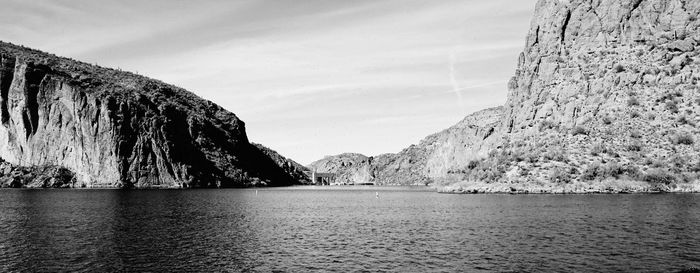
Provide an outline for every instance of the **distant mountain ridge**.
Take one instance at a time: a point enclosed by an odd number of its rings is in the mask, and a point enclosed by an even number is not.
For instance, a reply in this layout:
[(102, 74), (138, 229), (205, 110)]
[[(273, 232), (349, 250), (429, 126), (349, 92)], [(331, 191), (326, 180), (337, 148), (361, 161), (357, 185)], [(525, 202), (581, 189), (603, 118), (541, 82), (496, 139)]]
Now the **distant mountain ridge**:
[[(123, 187), (127, 188), (170, 187), (238, 187), (256, 185), (291, 185), (307, 182), (308, 178), (298, 174), (298, 165), (268, 149), (249, 143), (245, 130), (245, 124), (232, 113), (179, 87), (123, 71), (100, 67), (7, 43), (0, 42), (0, 157), (9, 163), (19, 166), (54, 166), (70, 170), (74, 176), (70, 185), (78, 187)], [(13, 185), (45, 185), (45, 183), (30, 183), (33, 178), (27, 178)]]
[[(456, 192), (633, 192), (656, 191), (700, 191), (700, 72), (700, 1), (662, 0), (631, 0), (609, 1), (574, 0), (541, 0), (537, 3), (524, 49), (517, 61), (517, 70), (509, 85), (508, 98), (490, 135), (482, 141), (465, 133), (462, 137), (470, 146), (478, 147), (480, 158), (470, 161), (454, 160), (455, 165), (430, 175), (441, 191)], [(393, 167), (392, 172), (402, 173), (429, 168), (426, 157), (411, 159)], [(441, 142), (455, 150), (446, 158), (461, 158), (474, 152), (459, 149), (460, 143)]]
[(488, 139), (491, 140), (495, 127), (502, 116), (502, 107), (495, 107), (474, 113), (466, 117), (456, 125), (428, 137), (396, 154), (384, 154), (372, 157), (359, 154), (344, 154), (327, 157), (309, 164), (307, 168), (321, 172), (336, 173), (336, 182), (347, 184), (360, 184), (367, 183), (401, 185), (419, 185), (432, 183), (433, 179), (444, 177), (451, 170), (465, 165), (470, 161), (486, 156)]

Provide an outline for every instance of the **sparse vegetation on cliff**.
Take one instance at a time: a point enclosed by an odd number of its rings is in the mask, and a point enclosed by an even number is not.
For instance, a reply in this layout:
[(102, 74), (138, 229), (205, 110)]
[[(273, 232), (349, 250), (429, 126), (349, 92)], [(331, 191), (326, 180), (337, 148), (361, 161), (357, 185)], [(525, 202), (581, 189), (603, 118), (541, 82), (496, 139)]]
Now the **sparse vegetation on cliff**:
[(233, 113), (184, 89), (136, 74), (89, 64), (0, 41), (0, 125), (4, 141), (0, 157), (29, 168), (46, 165), (64, 168), (76, 173), (77, 184), (92, 187), (146, 188), (153, 187), (239, 187), (259, 185), (292, 185), (305, 181), (295, 168), (289, 168), (286, 160), (273, 159), (270, 152), (250, 144), (245, 129), (245, 124)]

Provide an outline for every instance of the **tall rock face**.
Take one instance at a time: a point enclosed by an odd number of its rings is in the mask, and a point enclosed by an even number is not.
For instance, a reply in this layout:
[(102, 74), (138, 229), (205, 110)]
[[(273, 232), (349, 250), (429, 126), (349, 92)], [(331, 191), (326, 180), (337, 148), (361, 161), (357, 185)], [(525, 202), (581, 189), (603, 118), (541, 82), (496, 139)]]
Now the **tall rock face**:
[[(665, 0), (565, 1), (543, 0), (538, 2), (524, 51), (519, 58), (516, 74), (511, 81), (506, 111), (508, 120), (503, 124), (511, 134), (531, 127), (541, 120), (548, 120), (569, 128), (585, 124), (598, 117), (611, 106), (622, 106), (631, 110), (663, 112), (656, 108), (656, 100), (665, 94), (677, 92), (688, 93), (688, 96), (678, 96), (681, 104), (693, 101), (697, 94), (698, 66), (698, 44), (700, 37), (698, 14), (700, 10), (700, 1), (690, 0)], [(637, 98), (639, 105), (626, 105), (630, 98)], [(688, 109), (694, 109), (692, 103)]]
[(697, 183), (700, 169), (699, 131), (697, 124), (700, 119), (700, 59), (699, 0), (567, 0), (540, 0), (537, 4), (524, 50), (518, 58), (518, 68), (510, 83), (504, 118), (496, 133), (502, 138), (502, 142), (492, 150), (490, 156), (461, 170), (462, 176), (456, 179), (507, 182), (515, 185), (534, 184), (552, 186), (539, 188), (546, 192), (554, 186), (567, 191), (566, 187), (581, 187), (611, 179), (649, 182), (648, 187), (671, 189), (682, 184)]
[(346, 184), (361, 184), (366, 183), (400, 185), (420, 185), (433, 183), (433, 179), (443, 177), (453, 170), (462, 166), (473, 160), (484, 157), (487, 153), (489, 144), (495, 140), (494, 135), (495, 128), (501, 119), (502, 107), (497, 107), (480, 111), (468, 116), (457, 124), (441, 132), (429, 136), (422, 140), (417, 145), (413, 145), (395, 154), (387, 154), (371, 157), (358, 154), (343, 154), (324, 158), (309, 165), (309, 169), (336, 174), (335, 182)]
[(10, 163), (22, 166), (60, 166), (75, 173), (74, 186), (97, 187), (231, 187), (255, 185), (288, 185), (300, 182), (300, 177), (292, 175), (264, 151), (248, 142), (244, 123), (232, 113), (183, 89), (144, 77), (121, 71), (99, 67), (6, 43), (0, 43), (0, 157)]

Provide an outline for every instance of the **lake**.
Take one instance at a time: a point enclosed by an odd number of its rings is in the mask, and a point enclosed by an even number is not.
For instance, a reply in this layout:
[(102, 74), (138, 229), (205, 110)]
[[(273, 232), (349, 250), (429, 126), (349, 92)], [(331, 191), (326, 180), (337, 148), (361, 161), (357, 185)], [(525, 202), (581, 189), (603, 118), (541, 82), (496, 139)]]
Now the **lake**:
[(112, 272), (117, 271), (198, 272), (303, 272), (307, 271), (478, 272), (590, 271), (595, 272), (625, 271), (644, 272), (675, 271), (693, 266), (700, 267), (700, 194), (584, 195), (444, 195), (421, 188), (364, 187), (293, 187), (289, 188), (200, 190), (0, 190), (0, 272)]

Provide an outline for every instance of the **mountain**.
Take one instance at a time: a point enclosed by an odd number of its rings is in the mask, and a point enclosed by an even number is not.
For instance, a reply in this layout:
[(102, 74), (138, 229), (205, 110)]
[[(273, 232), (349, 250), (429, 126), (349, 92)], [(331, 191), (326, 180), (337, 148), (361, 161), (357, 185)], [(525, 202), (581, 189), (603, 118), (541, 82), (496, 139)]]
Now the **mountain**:
[(281, 155), (275, 151), (261, 144), (255, 143), (251, 143), (261, 154), (265, 156), (262, 160), (271, 160), (277, 166), (281, 168), (284, 173), (291, 177), (295, 184), (310, 184), (311, 182), (309, 177), (306, 173), (310, 170), (302, 165), (292, 160)]
[(418, 144), (409, 147), (396, 154), (385, 154), (373, 157), (369, 157), (358, 154), (343, 154), (335, 156), (330, 156), (310, 164), (307, 168), (321, 172), (336, 173), (335, 182), (349, 184), (360, 184), (367, 183), (401, 185), (420, 185), (432, 183), (433, 179), (446, 176), (451, 169), (463, 166), (472, 160), (485, 156), (487, 144), (492, 138), (495, 128), (502, 116), (503, 110), (501, 106), (480, 111), (468, 116), (457, 124), (445, 130), (427, 137)]
[(279, 186), (302, 183), (308, 179), (297, 172), (298, 165), (266, 148), (251, 144), (247, 138), (244, 122), (230, 112), (181, 88), (142, 76), (118, 70), (100, 67), (7, 43), (0, 42), (0, 157), (10, 165), (6, 170), (48, 167), (57, 172), (63, 181), (57, 184), (34, 181), (43, 178), (5, 175), (0, 181), (4, 186), (41, 185), (87, 187), (120, 187), (124, 188), (171, 187), (237, 187), (257, 185)]
[[(574, 0), (541, 0), (537, 3), (524, 49), (517, 61), (517, 69), (509, 84), (509, 93), (500, 118), (489, 138), (484, 141), (476, 139), (470, 145), (479, 146), (483, 156), (465, 164), (461, 161), (449, 167), (448, 174), (433, 178), (441, 191), (454, 192), (627, 192), (654, 191), (700, 191), (700, 128), (700, 34), (699, 27), (700, 1), (662, 0), (630, 0), (608, 1)], [(405, 170), (427, 168), (422, 159), (414, 159), (409, 166), (399, 166)], [(455, 149), (451, 157), (460, 158), (465, 151)], [(465, 134), (464, 139), (474, 139)]]

